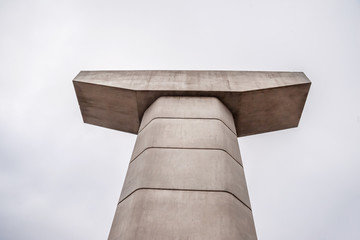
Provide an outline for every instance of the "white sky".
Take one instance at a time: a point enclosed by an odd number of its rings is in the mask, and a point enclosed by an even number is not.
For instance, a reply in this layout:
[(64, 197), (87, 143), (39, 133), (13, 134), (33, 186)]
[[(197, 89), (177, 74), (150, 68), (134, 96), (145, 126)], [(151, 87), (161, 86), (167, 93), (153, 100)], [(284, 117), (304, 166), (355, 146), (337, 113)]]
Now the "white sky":
[(360, 239), (360, 6), (360, 0), (238, 1), (164, 1), (153, 0), (113, 1), (42, 0), (32, 1), (0, 0), (0, 240), (35, 239), (67, 240), (80, 239), (94, 240), (107, 238), (136, 136), (82, 123), (81, 115), (71, 81), (80, 70), (161, 69), (239, 70), (303, 71), (312, 82), (310, 93), (298, 128), (247, 137), (239, 139), (259, 240), (356, 240)]

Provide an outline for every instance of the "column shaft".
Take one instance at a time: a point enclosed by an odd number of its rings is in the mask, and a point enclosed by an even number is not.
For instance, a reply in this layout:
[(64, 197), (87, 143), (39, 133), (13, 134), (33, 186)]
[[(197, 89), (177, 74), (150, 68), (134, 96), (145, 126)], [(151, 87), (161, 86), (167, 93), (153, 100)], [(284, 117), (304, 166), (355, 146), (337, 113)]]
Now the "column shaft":
[(166, 240), (170, 239), (215, 240), (257, 240), (248, 193), (232, 114), (217, 98), (199, 97), (161, 97), (148, 108), (143, 117), (125, 181), (108, 240)]

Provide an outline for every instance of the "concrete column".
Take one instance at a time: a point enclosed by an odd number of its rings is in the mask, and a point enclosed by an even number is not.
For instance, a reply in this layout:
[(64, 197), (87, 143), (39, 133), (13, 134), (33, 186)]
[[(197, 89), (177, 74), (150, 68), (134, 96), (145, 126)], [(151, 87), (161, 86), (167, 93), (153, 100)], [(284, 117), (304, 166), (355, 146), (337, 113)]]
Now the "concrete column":
[(170, 240), (174, 239), (209, 240), (257, 240), (254, 224), (240, 153), (237, 140), (237, 135), (232, 114), (216, 97), (160, 97), (144, 113), (122, 191), (108, 240)]
[(237, 141), (239, 137), (297, 127), (300, 119), (311, 83), (303, 72), (224, 71), (142, 70), (131, 71), (122, 70), (120, 71), (81, 71), (73, 81), (83, 120), (87, 123), (139, 135), (138, 136), (109, 237), (110, 240), (184, 239), (188, 240), (199, 239), (223, 239), (250, 240), (257, 239)]

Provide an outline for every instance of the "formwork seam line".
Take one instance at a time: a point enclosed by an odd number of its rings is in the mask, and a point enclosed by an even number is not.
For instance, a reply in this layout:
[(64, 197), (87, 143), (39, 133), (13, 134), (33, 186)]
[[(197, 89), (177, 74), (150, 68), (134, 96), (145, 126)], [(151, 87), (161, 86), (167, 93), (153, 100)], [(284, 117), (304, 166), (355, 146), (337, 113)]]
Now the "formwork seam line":
[(184, 191), (209, 192), (214, 192), (227, 193), (231, 195), (235, 198), (245, 206), (251, 211), (253, 210), (234, 194), (228, 191), (224, 190), (210, 190), (192, 189), (180, 189), (162, 188), (154, 188), (146, 187), (142, 187), (136, 189), (129, 194), (120, 201), (119, 201), (117, 205), (119, 205), (120, 204), (134, 193), (140, 190), (157, 190), (164, 191), (162, 190), (169, 191)]
[(155, 148), (160, 149), (184, 149), (201, 150), (218, 150), (223, 151), (229, 155), (233, 160), (243, 168), (243, 165), (230, 154), (230, 153), (223, 149), (219, 148), (191, 148), (173, 147), (147, 147), (142, 151), (128, 163), (130, 164), (134, 161), (142, 154), (146, 151), (146, 150)]
[(237, 139), (237, 134), (222, 120), (218, 118), (204, 118), (186, 117), (154, 117), (156, 118), (152, 118), (141, 130), (140, 128), (137, 134), (140, 134), (153, 120), (160, 119), (174, 119), (189, 120), (193, 120), (197, 119), (202, 120), (217, 120), (223, 123), (236, 137)]

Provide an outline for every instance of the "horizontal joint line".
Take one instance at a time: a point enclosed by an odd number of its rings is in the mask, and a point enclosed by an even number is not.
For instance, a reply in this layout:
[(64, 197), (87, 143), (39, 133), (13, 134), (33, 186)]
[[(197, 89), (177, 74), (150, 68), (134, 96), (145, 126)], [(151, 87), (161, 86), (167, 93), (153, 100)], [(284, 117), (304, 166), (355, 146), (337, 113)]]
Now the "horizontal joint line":
[(183, 117), (154, 117), (156, 118), (152, 118), (142, 129), (139, 129), (138, 134), (140, 134), (149, 124), (153, 122), (153, 120), (160, 119), (168, 119), (172, 120), (174, 119), (191, 120), (197, 119), (202, 120), (216, 120), (221, 122), (237, 137), (236, 131), (235, 133), (223, 120), (222, 120), (218, 118), (201, 118)]
[(225, 190), (207, 190), (189, 189), (179, 189), (161, 188), (151, 188), (145, 187), (143, 188), (138, 188), (133, 191), (121, 200), (119, 201), (117, 205), (121, 204), (121, 203), (134, 193), (138, 191), (139, 190), (158, 190), (175, 191), (186, 191), (203, 192), (218, 192), (227, 193), (231, 195), (235, 198), (251, 211), (252, 211), (250, 207), (237, 197), (237, 196), (230, 192)]
[(131, 160), (129, 164), (130, 164), (134, 161), (143, 153), (147, 150), (150, 149), (183, 149), (200, 150), (218, 150), (223, 151), (229, 155), (234, 161), (242, 167), (244, 166), (229, 153), (225, 150), (220, 148), (190, 148), (172, 147), (147, 147), (142, 151), (135, 157)]

